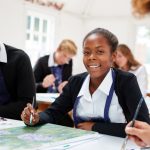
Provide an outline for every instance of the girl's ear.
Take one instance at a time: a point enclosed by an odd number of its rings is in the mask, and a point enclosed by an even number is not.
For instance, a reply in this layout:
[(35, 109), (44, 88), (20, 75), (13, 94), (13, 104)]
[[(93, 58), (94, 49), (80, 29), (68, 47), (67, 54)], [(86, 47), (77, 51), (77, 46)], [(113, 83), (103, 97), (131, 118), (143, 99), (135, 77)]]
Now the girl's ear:
[(115, 60), (116, 54), (115, 52), (112, 52), (111, 57), (111, 67), (114, 67)]
[(112, 52), (112, 57), (111, 55), (112, 62), (115, 62), (116, 54), (116, 52)]

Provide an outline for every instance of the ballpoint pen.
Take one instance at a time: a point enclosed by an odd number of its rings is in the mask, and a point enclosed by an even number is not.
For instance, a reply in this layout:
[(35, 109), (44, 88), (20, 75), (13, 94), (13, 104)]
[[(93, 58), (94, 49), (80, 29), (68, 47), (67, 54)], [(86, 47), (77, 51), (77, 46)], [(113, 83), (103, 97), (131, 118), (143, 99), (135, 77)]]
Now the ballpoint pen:
[[(133, 118), (131, 123), (130, 127), (133, 127), (136, 119), (138, 115), (140, 109), (143, 101), (144, 99), (142, 96), (138, 104)], [(126, 145), (128, 140), (128, 136), (126, 136), (122, 146), (121, 149), (121, 150), (125, 150)]]
[(150, 150), (150, 147), (143, 147), (141, 148), (139, 149), (141, 150)]
[[(31, 111), (30, 120), (30, 125), (32, 125), (32, 123), (33, 115)], [(34, 97), (33, 95), (32, 107), (33, 109), (34, 107)]]

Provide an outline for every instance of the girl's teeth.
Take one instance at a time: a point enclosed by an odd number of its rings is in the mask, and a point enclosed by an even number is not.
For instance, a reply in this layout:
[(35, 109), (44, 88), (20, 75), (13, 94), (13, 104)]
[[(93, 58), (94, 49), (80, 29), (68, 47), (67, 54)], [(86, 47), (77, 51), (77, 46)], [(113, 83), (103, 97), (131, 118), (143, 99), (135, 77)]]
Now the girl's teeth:
[(99, 65), (98, 65), (94, 65), (89, 67), (94, 68), (99, 67)]

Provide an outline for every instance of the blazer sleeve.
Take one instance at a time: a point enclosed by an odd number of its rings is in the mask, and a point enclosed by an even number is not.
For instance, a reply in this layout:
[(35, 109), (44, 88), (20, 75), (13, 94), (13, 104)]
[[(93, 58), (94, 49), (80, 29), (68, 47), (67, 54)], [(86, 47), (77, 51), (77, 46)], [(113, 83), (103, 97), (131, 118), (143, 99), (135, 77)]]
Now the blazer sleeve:
[(47, 74), (45, 70), (47, 70), (46, 67), (47, 69), (48, 65), (46, 65), (45, 61), (48, 61), (46, 57), (42, 57), (44, 58), (40, 58), (37, 62), (34, 68), (34, 73), (36, 85), (36, 92), (40, 92), (43, 93), (44, 91), (44, 94), (47, 90), (47, 88), (43, 88), (42, 83), (44, 78), (48, 73)]
[[(16, 94), (15, 97), (13, 97), (14, 100), (9, 102), (9, 103), (5, 105), (1, 105), (0, 108), (0, 116), (1, 116), (13, 119), (21, 119), (20, 116), (22, 111), (26, 105), (27, 103), (31, 103), (33, 98), (34, 95), (35, 97), (35, 83), (32, 70), (31, 64), (29, 59), (27, 55), (25, 54), (21, 54), (15, 63), (16, 67), (15, 66), (16, 70), (15, 71), (14, 70), (16, 78), (15, 76), (16, 82), (15, 80), (15, 85), (10, 85), (11, 87), (15, 89), (16, 90), (14, 90)], [(8, 71), (7, 74), (8, 75), (9, 75)], [(10, 67), (9, 69), (11, 70)], [(14, 94), (13, 92), (12, 94)]]
[[(125, 113), (129, 115), (126, 116), (128, 122), (132, 120), (138, 104), (142, 96), (142, 95), (141, 91), (137, 82), (137, 80), (135, 76), (133, 76), (130, 80), (128, 85), (126, 85), (126, 90), (127, 91), (123, 90), (125, 96), (126, 94), (126, 100), (125, 100), (127, 108), (128, 108), (129, 113)], [(144, 100), (143, 102), (140, 109), (139, 113), (137, 117), (137, 120), (143, 121), (149, 123), (150, 123), (149, 114), (149, 112), (146, 104)]]
[(68, 113), (73, 107), (73, 97), (71, 93), (72, 89), (72, 84), (70, 80), (69, 80), (68, 84), (64, 87), (63, 93), (54, 101), (56, 102), (53, 102), (51, 106), (43, 112), (40, 113), (40, 120), (39, 124), (49, 123), (53, 123), (67, 126), (71, 126), (71, 127), (73, 126), (73, 122), (71, 118), (70, 117), (69, 115), (68, 117)]
[[(126, 80), (116, 83), (121, 85), (118, 85), (119, 91), (118, 99), (121, 106), (123, 110), (127, 123), (116, 123), (112, 122), (108, 123), (104, 123), (98, 122), (100, 123), (95, 123), (95, 124), (92, 129), (94, 131), (96, 131), (100, 133), (105, 134), (122, 137), (125, 137), (125, 126), (126, 126), (128, 122), (132, 120), (136, 109), (142, 95), (140, 90), (135, 76), (133, 75), (134, 76), (129, 76), (131, 77), (126, 79)], [(144, 100), (140, 109), (139, 114), (137, 118), (137, 120), (139, 120), (144, 121), (148, 123), (150, 122), (149, 117), (147, 106), (146, 105)]]

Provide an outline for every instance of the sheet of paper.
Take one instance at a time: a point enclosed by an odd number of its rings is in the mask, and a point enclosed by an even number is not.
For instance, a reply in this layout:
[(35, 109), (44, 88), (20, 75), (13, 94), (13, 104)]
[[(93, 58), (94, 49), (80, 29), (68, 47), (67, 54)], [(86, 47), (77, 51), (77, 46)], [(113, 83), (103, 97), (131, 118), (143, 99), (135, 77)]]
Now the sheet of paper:
[(126, 150), (141, 150), (139, 146), (136, 145), (133, 141), (129, 140), (128, 141), (126, 146)]
[(55, 101), (55, 100), (59, 95), (59, 93), (36, 93), (36, 98), (37, 102), (50, 102), (51, 103)]
[(42, 149), (43, 148), (49, 150), (63, 150), (70, 149), (74, 147), (81, 146), (79, 145), (83, 144), (96, 140), (100, 139), (103, 135), (101, 134), (92, 134), (94, 135), (89, 135), (78, 137), (80, 138), (75, 138), (68, 140), (63, 141), (53, 145), (50, 145), (48, 144), (43, 147), (44, 146), (39, 147)]

